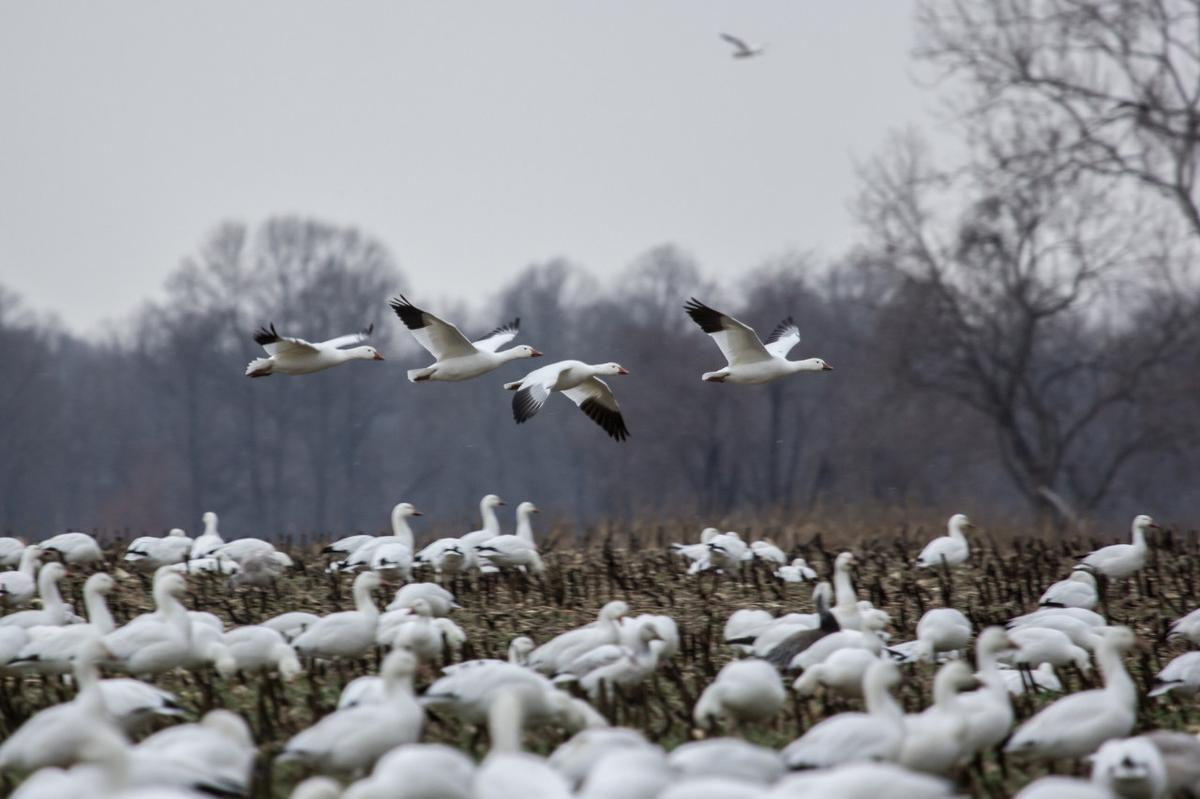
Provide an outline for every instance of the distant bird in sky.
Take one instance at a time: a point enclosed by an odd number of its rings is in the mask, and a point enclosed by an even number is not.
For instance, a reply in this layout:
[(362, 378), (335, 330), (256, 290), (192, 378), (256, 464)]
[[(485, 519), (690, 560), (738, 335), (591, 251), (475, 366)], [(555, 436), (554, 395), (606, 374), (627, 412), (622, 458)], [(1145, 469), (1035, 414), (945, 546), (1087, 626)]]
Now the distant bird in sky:
[(539, 411), (554, 390), (562, 392), (615, 440), (622, 441), (629, 435), (617, 402), (609, 386), (598, 376), (605, 375), (626, 375), (628, 371), (616, 363), (590, 365), (576, 360), (565, 360), (547, 365), (528, 374), (522, 380), (508, 383), (503, 387), (517, 392), (513, 399), (513, 413), (517, 424), (525, 422)]
[(272, 324), (255, 332), (254, 340), (265, 349), (269, 357), (253, 359), (247, 367), (245, 374), (250, 377), (263, 377), (275, 374), (302, 375), (321, 371), (355, 359), (370, 360), (384, 360), (383, 356), (372, 346), (354, 346), (350, 349), (341, 349), (346, 346), (361, 344), (373, 333), (373, 324), (361, 332), (337, 337), (323, 342), (312, 343), (300, 338), (280, 336)]
[(766, 44), (749, 44), (741, 38), (725, 33), (720, 33), (721, 38), (735, 47), (731, 57), (738, 59), (745, 59), (763, 55), (766, 50)]
[(542, 356), (541, 352), (527, 345), (522, 345), (499, 352), (499, 347), (515, 338), (519, 329), (519, 318), (494, 329), (484, 337), (473, 342), (467, 339), (457, 327), (414, 305), (401, 295), (389, 301), (390, 306), (422, 347), (435, 357), (436, 362), (428, 367), (407, 371), (408, 379), (413, 382), (432, 381), (462, 381), (483, 375), (512, 360)]
[(831, 366), (818, 357), (792, 362), (785, 357), (801, 339), (798, 328), (790, 316), (778, 325), (764, 344), (752, 328), (732, 317), (715, 310), (692, 298), (684, 306), (688, 314), (716, 343), (727, 360), (727, 366), (719, 370), (702, 374), (703, 381), (749, 384), (765, 383), (796, 372), (833, 370)]

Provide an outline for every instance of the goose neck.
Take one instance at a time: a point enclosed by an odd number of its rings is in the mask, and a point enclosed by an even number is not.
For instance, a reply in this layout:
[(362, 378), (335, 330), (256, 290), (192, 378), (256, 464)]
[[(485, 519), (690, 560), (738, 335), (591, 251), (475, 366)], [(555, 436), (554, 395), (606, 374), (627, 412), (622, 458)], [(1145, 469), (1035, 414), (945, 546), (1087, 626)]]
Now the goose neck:
[(38, 556), (38, 550), (29, 545), (22, 553), (18, 570), (32, 581), (36, 575), (36, 565)]
[(39, 583), (39, 595), (42, 602), (43, 610), (58, 614), (65, 608), (58, 585), (58, 578), (51, 570), (45, 569), (40, 576)]
[(397, 509), (393, 511), (392, 520), (392, 526), (393, 536), (397, 537), (411, 549), (414, 547), (414, 535), (403, 512)]
[(500, 525), (496, 513), (495, 508), (486, 502), (481, 504), (480, 512), (484, 530), (488, 532), (490, 536), (496, 536), (501, 534)]
[(1144, 550), (1146, 547), (1145, 535), (1143, 527), (1138, 524), (1134, 524), (1132, 531), (1132, 543), (1134, 547), (1140, 550)]
[(902, 712), (890, 692), (884, 675), (878, 672), (866, 679), (863, 687), (865, 706), (869, 714), (885, 719), (899, 721), (902, 717)]
[(834, 584), (836, 607), (844, 609), (857, 608), (857, 599), (848, 568), (839, 564), (835, 569)]
[(492, 701), (488, 714), (488, 726), (492, 752), (513, 753), (521, 751), (521, 743), (523, 723), (523, 707), (518, 693), (514, 690), (502, 690)]
[(532, 545), (534, 543), (531, 519), (531, 512), (526, 509), (519, 509), (517, 516), (516, 536), (525, 542)]
[(374, 601), (372, 596), (370, 587), (364, 583), (356, 583), (353, 592), (357, 612), (364, 614), (368, 616), (377, 618), (379, 614), (379, 610)]
[(104, 635), (115, 630), (115, 622), (103, 594), (93, 586), (85, 586), (84, 595), (84, 603), (89, 623)]
[(1106, 641), (1096, 647), (1095, 656), (1099, 668), (1104, 679), (1105, 691), (1118, 701), (1136, 706), (1137, 688), (1124, 666), (1120, 653)]

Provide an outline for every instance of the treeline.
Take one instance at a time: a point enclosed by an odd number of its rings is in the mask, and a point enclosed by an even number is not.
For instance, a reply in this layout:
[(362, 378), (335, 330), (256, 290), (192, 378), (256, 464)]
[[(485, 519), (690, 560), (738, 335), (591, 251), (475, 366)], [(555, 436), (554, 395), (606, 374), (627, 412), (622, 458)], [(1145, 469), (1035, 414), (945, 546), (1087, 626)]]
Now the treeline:
[[(478, 496), (493, 491), (513, 501), (529, 498), (572, 522), (679, 517), (715, 522), (903, 507), (1028, 523), (1072, 524), (1089, 517), (1114, 525), (1141, 511), (1186, 524), (1196, 518), (1199, 419), (1197, 289), (1189, 270), (1200, 240), (1197, 194), (1200, 70), (1193, 51), (1154, 39), (1168, 13), (1172, 31), (1200, 28), (1195, 5), (1177, 0), (1097, 3), (1087, 16), (1068, 0), (976, 0), (922, 9), (920, 59), (953, 77), (962, 156), (943, 164), (915, 134), (902, 135), (865, 166), (854, 210), (863, 224), (861, 245), (832, 263), (790, 255), (712, 285), (683, 249), (660, 246), (601, 282), (566, 260), (528, 266), (487, 302), (454, 305), (432, 296), (369, 234), (302, 218), (275, 218), (256, 228), (224, 223), (170, 277), (163, 297), (103, 339), (79, 338), (0, 292), (0, 525), (35, 537), (68, 527), (153, 529), (195, 526), (202, 510), (218, 510), (231, 534), (377, 530), (399, 498), (412, 501), (449, 529), (473, 523)], [(570, 404), (555, 397), (530, 423), (517, 427), (501, 384), (546, 361), (520, 362), (482, 379), (459, 384), (409, 385), (403, 372), (428, 361), (385, 304), (399, 291), (477, 334), (519, 315), (521, 338), (553, 358), (621, 362), (632, 374), (612, 380), (633, 437), (617, 445)], [(698, 375), (721, 364), (718, 351), (681, 310), (693, 295), (767, 332), (784, 316), (794, 315), (806, 337), (792, 356), (821, 355), (836, 369), (755, 387), (702, 384)], [(241, 370), (258, 352), (250, 333), (270, 321), (282, 332), (320, 339), (374, 325), (386, 363), (353, 363), (316, 376), (247, 380)]]

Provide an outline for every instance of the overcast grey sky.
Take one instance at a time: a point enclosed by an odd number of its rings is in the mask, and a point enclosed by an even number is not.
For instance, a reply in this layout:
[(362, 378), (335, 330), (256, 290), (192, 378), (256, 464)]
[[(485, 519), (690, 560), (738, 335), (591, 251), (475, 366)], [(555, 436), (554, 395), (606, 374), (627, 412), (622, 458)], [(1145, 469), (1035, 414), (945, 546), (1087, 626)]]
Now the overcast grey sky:
[[(312, 2), (308, 0), (169, 2), (164, 1), (0, 2), (0, 282), (15, 288), (34, 309), (59, 312), (76, 331), (122, 316), (159, 290), (165, 276), (223, 219), (258, 222), (275, 213), (295, 212), (359, 226), (389, 245), (420, 296), (484, 296), (529, 262), (564, 254), (597, 273), (620, 267), (654, 244), (676, 242), (695, 255), (709, 274), (727, 276), (793, 249), (835, 254), (854, 239), (846, 202), (855, 190), (854, 161), (869, 156), (893, 128), (927, 123), (937, 97), (912, 83), (910, 0), (634, 0), (475, 2)], [(764, 58), (735, 62), (717, 33), (727, 30), (771, 45)]]

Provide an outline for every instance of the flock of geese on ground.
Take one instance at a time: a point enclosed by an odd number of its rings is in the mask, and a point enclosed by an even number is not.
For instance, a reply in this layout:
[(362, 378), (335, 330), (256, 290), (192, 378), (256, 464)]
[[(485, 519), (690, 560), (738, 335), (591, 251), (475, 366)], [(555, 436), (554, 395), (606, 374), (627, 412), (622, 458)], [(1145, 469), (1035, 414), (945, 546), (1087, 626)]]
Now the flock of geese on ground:
[[(410, 382), (461, 381), (485, 375), (510, 361), (543, 356), (541, 352), (525, 344), (500, 350), (519, 333), (519, 318), (472, 342), (454, 325), (412, 304), (402, 295), (391, 300), (390, 306), (417, 342), (435, 358), (433, 365), (407, 371)], [(764, 343), (751, 327), (692, 298), (684, 307), (696, 324), (713, 338), (727, 361), (726, 367), (702, 374), (703, 381), (754, 384), (766, 383), (793, 373), (833, 369), (823, 360), (815, 357), (792, 362), (786, 356), (800, 341), (800, 333), (792, 318), (781, 321)], [(520, 380), (506, 383), (503, 388), (515, 391), (512, 406), (516, 423), (526, 422), (539, 411), (553, 392), (561, 392), (618, 442), (630, 435), (615, 396), (602, 377), (629, 374), (625, 368), (616, 363), (589, 364), (576, 360), (562, 360), (532, 371)], [(373, 346), (364, 345), (374, 328), (317, 343), (279, 335), (273, 324), (258, 331), (253, 339), (267, 351), (267, 357), (254, 359), (245, 369), (248, 377), (263, 377), (275, 374), (300, 375), (321, 371), (354, 360), (385, 360)]]
[[(250, 795), (256, 747), (247, 722), (230, 710), (212, 710), (200, 720), (163, 727), (133, 744), (152, 720), (184, 716), (177, 698), (152, 682), (159, 674), (213, 670), (222, 678), (265, 672), (264, 692), (310, 669), (351, 665), (384, 651), (377, 674), (359, 676), (345, 684), (336, 709), (290, 739), (278, 757), (313, 773), (291, 795), (308, 799), (783, 799), (884, 796), (917, 799), (957, 795), (952, 779), (972, 759), (991, 753), (1052, 762), (1092, 758), (1090, 779), (1048, 775), (1021, 790), (1022, 799), (1200, 796), (1200, 739), (1163, 729), (1132, 737), (1139, 692), (1121, 660), (1137, 643), (1129, 627), (1110, 626), (1101, 614), (1096, 574), (1108, 584), (1136, 576), (1145, 563), (1150, 516), (1134, 519), (1131, 543), (1104, 547), (1084, 557), (1070, 578), (1047, 587), (1035, 611), (980, 631), (955, 607), (930, 608), (917, 623), (915, 641), (891, 641), (888, 611), (859, 598), (852, 581), (853, 552), (837, 555), (831, 580), (813, 588), (814, 612), (775, 616), (763, 610), (736, 610), (724, 624), (725, 643), (737, 653), (695, 701), (692, 716), (700, 739), (666, 751), (637, 730), (611, 726), (597, 709), (612, 694), (636, 689), (680, 651), (680, 630), (672, 616), (631, 613), (625, 601), (609, 601), (592, 623), (541, 642), (518, 636), (503, 659), (460, 660), (465, 634), (453, 618), (457, 605), (445, 582), (469, 571), (513, 572), (511, 579), (534, 579), (543, 566), (532, 530), (533, 503), (518, 505), (516, 533), (501, 533), (495, 494), (481, 499), (482, 528), (417, 549), (407, 520), (420, 512), (407, 502), (394, 506), (391, 536), (354, 535), (326, 545), (330, 572), (353, 574), (354, 609), (323, 615), (294, 611), (230, 630), (216, 615), (184, 606), (188, 574), (209, 571), (238, 584), (265, 585), (292, 565), (290, 558), (263, 539), (222, 540), (214, 513), (204, 514), (204, 533), (192, 540), (180, 530), (131, 542), (122, 566), (151, 575), (154, 609), (117, 627), (104, 597), (114, 589), (100, 545), (86, 533), (65, 533), (28, 547), (15, 538), (0, 539), (0, 562), (15, 569), (0, 573), (0, 674), (8, 691), (37, 674), (42, 685), (72, 681), (76, 694), (33, 715), (0, 745), (0, 773), (25, 777), (13, 795), (19, 799), (92, 796), (149, 799)], [(770, 565), (781, 582), (816, 582), (816, 571), (771, 543), (709, 528), (699, 542), (673, 545), (693, 573), (731, 574), (754, 560)], [(817, 722), (779, 752), (738, 737), (778, 715), (788, 700), (788, 683), (797, 697), (821, 692), (863, 702), (864, 711), (837, 713)], [(420, 743), (427, 713), (445, 714), (488, 730), (491, 750), (480, 764), (450, 746)], [(970, 560), (969, 519), (955, 514), (945, 536), (930, 541), (913, 566), (948, 571)], [(1063, 692), (1058, 669), (1089, 673), (1095, 663), (1102, 687), (1067, 694), (1018, 723), (1010, 697), (1028, 692)], [(902, 679), (901, 661), (936, 670), (931, 706), (906, 714), (892, 693)], [(1159, 675), (1152, 695), (1200, 692), (1200, 651), (1176, 657)], [(549, 725), (575, 734), (546, 758), (523, 751), (523, 733)], [(69, 567), (93, 570), (83, 588), (84, 619), (65, 603), (57, 586)], [(1200, 645), (1200, 609), (1176, 621), (1171, 634)], [(373, 594), (387, 584), (402, 584), (382, 611)], [(418, 696), (413, 679), (439, 669), (435, 679)], [(974, 669), (964, 658), (973, 641)]]

